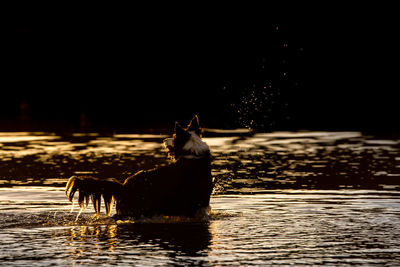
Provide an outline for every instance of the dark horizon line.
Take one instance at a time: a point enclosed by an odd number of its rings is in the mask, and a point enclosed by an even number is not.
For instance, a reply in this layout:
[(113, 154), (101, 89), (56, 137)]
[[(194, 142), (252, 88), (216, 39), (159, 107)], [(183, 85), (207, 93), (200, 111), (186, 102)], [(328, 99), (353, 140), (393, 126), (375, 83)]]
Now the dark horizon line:
[[(41, 120), (32, 121), (10, 120), (0, 119), (0, 132), (46, 132), (67, 135), (74, 133), (96, 133), (108, 135), (116, 133), (140, 133), (163, 134), (172, 134), (173, 130), (173, 126), (176, 120), (169, 119), (162, 123), (158, 122), (139, 123), (106, 125), (86, 125), (78, 120), (74, 121), (49, 121)], [(222, 123), (220, 128), (214, 123), (208, 123), (207, 120), (203, 120), (202, 128), (209, 129), (218, 129), (227, 130), (248, 129), (249, 133), (285, 131), (302, 132), (314, 131), (343, 132), (351, 131), (361, 132), (367, 134), (393, 134), (395, 135), (400, 134), (400, 130), (395, 127), (376, 127), (333, 125), (329, 126), (323, 125), (312, 125), (309, 123), (296, 123), (277, 126), (260, 128), (254, 127), (249, 127), (238, 125), (223, 125)], [(185, 120), (180, 120), (181, 123), (185, 123)]]

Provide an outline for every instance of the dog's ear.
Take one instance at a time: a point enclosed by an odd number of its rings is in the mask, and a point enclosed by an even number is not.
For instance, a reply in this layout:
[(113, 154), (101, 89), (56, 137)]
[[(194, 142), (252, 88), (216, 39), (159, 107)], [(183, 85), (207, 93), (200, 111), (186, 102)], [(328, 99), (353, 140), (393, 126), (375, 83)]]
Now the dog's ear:
[(190, 137), (191, 135), (190, 133), (180, 126), (178, 122), (176, 122), (175, 125), (175, 149), (178, 150), (185, 144)]
[(193, 131), (198, 135), (202, 134), (201, 133), (201, 130), (198, 117), (199, 116), (195, 115), (189, 124), (187, 128), (188, 131)]
[(175, 122), (175, 130), (174, 130), (177, 137), (186, 137), (190, 136), (190, 132), (189, 134), (184, 128), (182, 128), (178, 122)]

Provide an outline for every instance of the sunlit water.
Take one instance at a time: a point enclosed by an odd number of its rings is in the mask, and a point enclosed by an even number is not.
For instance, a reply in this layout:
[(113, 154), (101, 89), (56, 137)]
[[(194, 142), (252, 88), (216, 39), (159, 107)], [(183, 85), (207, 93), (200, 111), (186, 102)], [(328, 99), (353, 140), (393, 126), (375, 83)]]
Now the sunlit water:
[(161, 142), (165, 135), (125, 135), (99, 136), (95, 134), (64, 137), (41, 133), (0, 133), (0, 265), (34, 266), (53, 265), (140, 265), (144, 266), (165, 265), (188, 265), (192, 264), (210, 266), (293, 264), (324, 264), (328, 265), (347, 264), (377, 264), (400, 265), (400, 138), (395, 136), (385, 137), (365, 136), (357, 132), (289, 132), (250, 134), (243, 131), (229, 132), (211, 131), (205, 133), (205, 140), (211, 147), (214, 158), (213, 167), (216, 189), (211, 200), (212, 212), (207, 218), (196, 219), (180, 218), (146, 218), (139, 221), (115, 221), (104, 216), (104, 207), (101, 218), (93, 217), (93, 208), (88, 208), (78, 217), (78, 206), (71, 213), (71, 203), (67, 201), (63, 189), (67, 178), (74, 174), (89, 174), (101, 177), (113, 177), (121, 179), (139, 170), (168, 164)]

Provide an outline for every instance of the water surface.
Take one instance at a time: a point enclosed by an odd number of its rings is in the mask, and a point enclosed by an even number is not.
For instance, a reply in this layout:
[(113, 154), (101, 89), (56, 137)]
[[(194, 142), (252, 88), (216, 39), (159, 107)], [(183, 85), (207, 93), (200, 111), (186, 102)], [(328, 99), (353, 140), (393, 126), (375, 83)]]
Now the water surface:
[(0, 133), (0, 257), (0, 263), (19, 266), (52, 265), (157, 265), (185, 265), (194, 264), (212, 266), (287, 264), (332, 264), (377, 264), (400, 265), (400, 259), (400, 138), (393, 136), (366, 136), (356, 132), (284, 132), (251, 134), (243, 130), (230, 132), (212, 130), (205, 133), (205, 140), (211, 147), (214, 156), (213, 171), (216, 187), (211, 200), (212, 212), (208, 218), (192, 220), (183, 218), (147, 218), (140, 221), (115, 221), (104, 216), (104, 207), (101, 218), (92, 217), (93, 209), (88, 207), (77, 219), (79, 210), (76, 206), (71, 213), (71, 203), (67, 201), (63, 189), (67, 178), (74, 174), (85, 174), (122, 179), (139, 170), (169, 164), (160, 142), (166, 136), (130, 134), (106, 136), (95, 134), (77, 134), (65, 137), (49, 133)]

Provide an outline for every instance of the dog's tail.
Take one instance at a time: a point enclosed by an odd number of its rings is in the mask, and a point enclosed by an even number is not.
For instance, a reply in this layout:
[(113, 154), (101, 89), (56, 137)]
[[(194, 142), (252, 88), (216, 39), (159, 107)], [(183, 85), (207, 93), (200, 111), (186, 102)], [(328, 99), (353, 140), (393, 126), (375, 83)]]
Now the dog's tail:
[(100, 214), (101, 200), (101, 196), (103, 196), (107, 216), (110, 216), (111, 208), (113, 200), (117, 200), (120, 194), (123, 185), (118, 181), (114, 179), (99, 179), (94, 177), (88, 176), (72, 176), (68, 181), (66, 185), (65, 192), (69, 200), (72, 201), (76, 191), (79, 191), (78, 202), (80, 207), (83, 208), (87, 207), (89, 202), (89, 198), (91, 198), (95, 210), (98, 215)]

